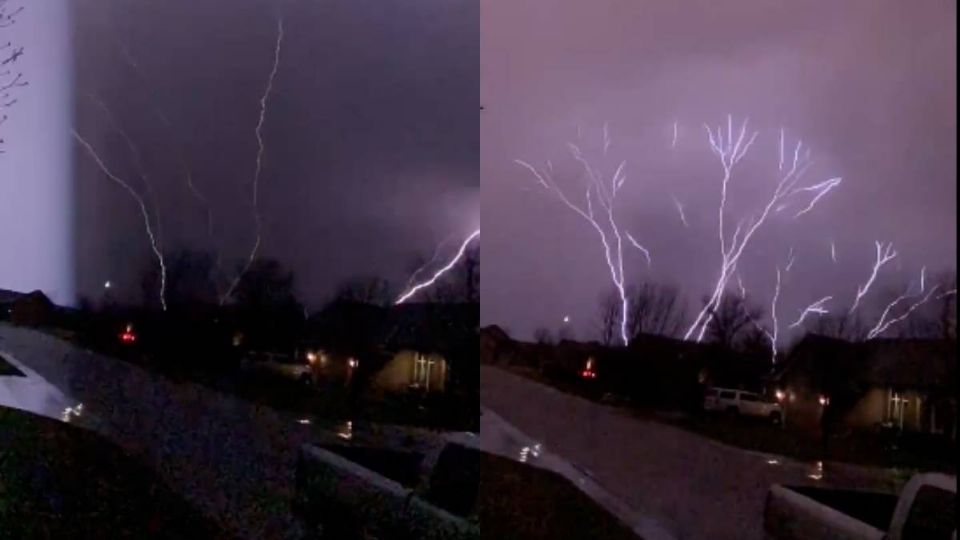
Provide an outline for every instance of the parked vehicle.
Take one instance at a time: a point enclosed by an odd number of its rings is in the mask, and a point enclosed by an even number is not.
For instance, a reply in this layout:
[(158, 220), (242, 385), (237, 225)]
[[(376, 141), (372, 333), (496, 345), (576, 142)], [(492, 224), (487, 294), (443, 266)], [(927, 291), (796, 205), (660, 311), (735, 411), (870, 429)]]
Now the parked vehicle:
[(779, 485), (772, 486), (767, 497), (764, 513), (764, 529), (767, 540), (792, 540), (822, 538), (841, 540), (956, 540), (955, 504), (957, 483), (956, 477), (937, 473), (916, 474), (908, 483), (899, 496), (892, 494), (810, 487), (790, 487)]
[(710, 388), (704, 400), (704, 410), (749, 416), (767, 418), (777, 423), (781, 421), (783, 417), (782, 407), (777, 400), (766, 397), (758, 393), (735, 389), (719, 388)]
[(299, 382), (305, 384), (312, 384), (314, 380), (314, 372), (309, 355), (289, 354), (270, 352), (251, 351), (241, 360), (241, 367), (244, 371), (262, 373)]

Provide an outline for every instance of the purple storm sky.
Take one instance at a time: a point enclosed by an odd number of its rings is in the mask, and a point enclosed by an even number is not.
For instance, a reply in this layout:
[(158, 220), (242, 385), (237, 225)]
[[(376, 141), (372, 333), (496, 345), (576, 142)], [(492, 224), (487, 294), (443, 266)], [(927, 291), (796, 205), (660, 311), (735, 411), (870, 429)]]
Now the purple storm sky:
[[(841, 175), (845, 181), (799, 221), (779, 215), (760, 231), (739, 265), (745, 286), (761, 306), (769, 306), (777, 264), (783, 265), (792, 246), (798, 259), (783, 285), (779, 310), (783, 319), (794, 320), (802, 307), (828, 294), (847, 307), (871, 270), (876, 240), (892, 241), (900, 257), (882, 271), (877, 290), (916, 278), (925, 264), (929, 274), (954, 270), (956, 254), (956, 2), (947, 0), (909, 2), (868, 0), (797, 2), (689, 0), (487, 1), (481, 6), (481, 98), (487, 109), (481, 114), (481, 211), (484, 223), (485, 258), (481, 310), (482, 323), (498, 323), (523, 338), (542, 325), (556, 330), (568, 314), (578, 337), (596, 337), (597, 298), (612, 287), (594, 231), (579, 217), (539, 188), (530, 173), (513, 163), (517, 157), (538, 165), (553, 159), (557, 180), (582, 201), (583, 186), (565, 147), (582, 127), (584, 148), (597, 148), (603, 123), (608, 121), (612, 142), (609, 162), (627, 160), (628, 179), (616, 207), (624, 226), (652, 252), (652, 268), (629, 250), (627, 283), (650, 280), (679, 285), (692, 306), (711, 290), (720, 268), (716, 216), (722, 168), (709, 149), (703, 123), (724, 124), (727, 114), (748, 118), (760, 135), (729, 186), (732, 221), (758, 211), (774, 187), (780, 126), (811, 149), (814, 162), (806, 177), (814, 182)], [(684, 227), (672, 202), (673, 195), (684, 204), (690, 228)], [(671, 149), (674, 121), (678, 127), (677, 149)], [(836, 244), (837, 264), (830, 259), (830, 241)]]
[[(299, 291), (307, 306), (315, 309), (345, 279), (373, 275), (404, 283), (416, 255), (429, 257), (437, 243), (451, 235), (463, 237), (479, 224), (479, 72), (479, 14), (476, 2), (433, 0), (375, 2), (339, 0), (321, 2), (150, 0), (100, 2), (83, 0), (75, 8), (77, 127), (128, 178), (137, 181), (136, 169), (121, 138), (112, 131), (104, 113), (86, 94), (94, 93), (107, 103), (140, 148), (161, 210), (167, 252), (179, 247), (209, 249), (204, 208), (190, 194), (179, 158), (182, 147), (193, 171), (195, 184), (212, 203), (217, 243), (231, 267), (250, 251), (254, 238), (251, 199), (259, 106), (273, 59), (278, 15), (283, 14), (285, 29), (281, 57), (263, 129), (265, 152), (260, 187), (263, 233), (262, 256), (276, 258), (294, 270)], [(109, 278), (124, 297), (137, 301), (141, 298), (140, 275), (153, 262), (135, 201), (101, 174), (90, 158), (77, 147), (78, 231), (78, 291), (96, 298)], [(167, 130), (153, 109), (156, 105), (175, 128)]]

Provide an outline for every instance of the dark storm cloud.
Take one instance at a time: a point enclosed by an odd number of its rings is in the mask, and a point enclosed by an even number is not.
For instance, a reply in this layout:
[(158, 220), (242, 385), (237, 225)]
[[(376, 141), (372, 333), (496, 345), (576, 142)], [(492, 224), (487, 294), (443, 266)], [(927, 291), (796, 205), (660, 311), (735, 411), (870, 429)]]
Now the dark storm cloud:
[[(892, 240), (901, 256), (885, 273), (894, 281), (917, 275), (922, 264), (932, 271), (953, 268), (956, 242), (955, 3), (946, 1), (900, 2), (641, 2), (612, 0), (552, 3), (523, 0), (507, 4), (488, 2), (482, 14), (481, 94), (487, 108), (481, 119), (482, 212), (486, 226), (482, 318), (527, 335), (537, 325), (556, 327), (564, 314), (570, 314), (580, 335), (593, 335), (597, 296), (611, 284), (594, 233), (580, 218), (538, 189), (529, 174), (512, 163), (515, 158), (565, 163), (557, 176), (569, 187), (578, 185), (572, 165), (561, 156), (581, 125), (585, 141), (598, 141), (601, 124), (610, 121), (613, 157), (628, 160), (629, 181), (618, 203), (623, 225), (653, 252), (654, 264), (648, 271), (640, 258), (632, 258), (630, 280), (651, 279), (679, 284), (693, 303), (709, 291), (719, 267), (716, 221), (720, 167), (709, 151), (702, 122), (722, 123), (727, 113), (748, 117), (761, 136), (731, 187), (732, 218), (757, 210), (771, 188), (777, 164), (777, 132), (781, 125), (811, 148), (816, 163), (807, 176), (812, 182), (842, 175), (844, 184), (820, 202), (815, 212), (800, 221), (778, 218), (760, 233), (740, 265), (746, 287), (766, 304), (773, 288), (775, 264), (782, 264), (791, 245), (799, 258), (781, 297), (782, 319), (794, 318), (805, 304), (830, 293), (848, 304), (859, 282), (869, 274), (875, 240)], [(670, 195), (684, 202), (691, 228), (681, 226)], [(678, 150), (670, 151), (673, 122), (679, 125)], [(838, 248), (838, 265), (833, 265), (828, 252), (831, 239)]]
[[(475, 2), (277, 2), (246, 0), (231, 2), (183, 2), (85, 3), (90, 9), (77, 9), (78, 91), (101, 94), (143, 150), (162, 211), (168, 246), (186, 245), (209, 247), (202, 206), (189, 194), (179, 156), (182, 151), (192, 166), (195, 183), (213, 204), (218, 244), (229, 257), (239, 259), (252, 245), (251, 188), (256, 148), (254, 129), (273, 54), (278, 14), (284, 17), (285, 33), (280, 64), (263, 131), (266, 149), (260, 187), (264, 234), (263, 255), (277, 257), (295, 269), (303, 297), (313, 304), (323, 299), (340, 280), (357, 275), (378, 275), (401, 282), (413, 255), (427, 253), (452, 230), (462, 234), (478, 222), (479, 12)], [(80, 176), (81, 288), (94, 289), (106, 274), (121, 273), (134, 290), (139, 278), (126, 272), (134, 252), (148, 265), (147, 249), (133, 203), (102, 177), (82, 154), (77, 154)], [(78, 98), (78, 127), (93, 134), (127, 176), (136, 177), (132, 161), (90, 101)], [(166, 131), (153, 108), (156, 103), (175, 129)], [(124, 61), (123, 46), (138, 63), (136, 71)]]

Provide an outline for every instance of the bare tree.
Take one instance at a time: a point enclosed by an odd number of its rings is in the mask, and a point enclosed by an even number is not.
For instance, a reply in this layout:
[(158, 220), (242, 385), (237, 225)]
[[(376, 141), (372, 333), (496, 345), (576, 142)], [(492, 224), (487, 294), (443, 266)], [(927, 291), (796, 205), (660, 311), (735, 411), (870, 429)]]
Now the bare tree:
[(337, 289), (334, 296), (335, 301), (357, 302), (381, 306), (391, 305), (392, 299), (389, 282), (382, 278), (374, 276), (368, 276), (350, 279), (342, 283)]
[(544, 327), (539, 327), (534, 332), (534, 339), (537, 344), (544, 345), (549, 345), (554, 342), (552, 334), (549, 329)]
[(681, 296), (678, 289), (672, 286), (646, 282), (630, 290), (630, 316), (628, 322), (632, 338), (645, 334), (659, 335), (671, 337), (680, 335), (686, 321), (686, 315)]
[(816, 334), (826, 337), (848, 341), (862, 341), (866, 333), (862, 319), (859, 311), (852, 312), (847, 308), (843, 308), (835, 311), (834, 313), (824, 315), (813, 320), (811, 331)]
[[(708, 311), (709, 321), (708, 331), (712, 341), (731, 349), (736, 348), (741, 342), (746, 332), (755, 326), (762, 316), (762, 312), (760, 308), (750, 306), (746, 297), (734, 294), (724, 295), (718, 305)], [(704, 298), (704, 302), (709, 302), (711, 298)]]
[(621, 301), (617, 290), (611, 290), (606, 294), (601, 296), (599, 301), (598, 318), (599, 339), (600, 343), (606, 346), (610, 346), (617, 339), (619, 327), (621, 305)]
[[(14, 66), (23, 53), (24, 47), (9, 41), (0, 42), (0, 127), (8, 120), (7, 110), (13, 107), (18, 101), (14, 94), (17, 89), (28, 85), (24, 79), (22, 72), (15, 70)], [(22, 6), (11, 6), (8, 0), (0, 0), (0, 32), (16, 23), (17, 17), (23, 10)], [(4, 139), (0, 133), (0, 154), (4, 153)]]

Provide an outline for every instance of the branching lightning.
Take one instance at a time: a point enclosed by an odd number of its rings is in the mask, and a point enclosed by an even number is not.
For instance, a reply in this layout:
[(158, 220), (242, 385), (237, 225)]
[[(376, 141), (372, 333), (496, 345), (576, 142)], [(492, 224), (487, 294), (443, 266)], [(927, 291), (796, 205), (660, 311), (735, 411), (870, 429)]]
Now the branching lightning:
[(127, 191), (136, 201), (140, 209), (144, 222), (144, 226), (153, 252), (160, 268), (160, 286), (159, 297), (163, 311), (167, 310), (166, 297), (166, 277), (167, 271), (165, 259), (152, 226), (149, 211), (142, 196), (127, 182), (112, 172), (107, 166), (91, 144), (78, 134), (76, 130), (72, 130), (72, 135), (85, 149), (104, 174), (109, 178)]
[(869, 291), (876, 279), (881, 268), (892, 260), (897, 257), (897, 253), (893, 248), (892, 243), (884, 244), (879, 241), (875, 241), (876, 251), (876, 258), (870, 275), (868, 279), (863, 285), (859, 286), (855, 300), (849, 311), (850, 315), (857, 309), (862, 299)]
[(260, 248), (262, 237), (262, 222), (259, 210), (259, 182), (262, 169), (262, 162), (265, 149), (262, 133), (262, 129), (265, 122), (270, 97), (279, 66), (284, 34), (283, 18), (279, 17), (277, 21), (277, 34), (274, 51), (273, 62), (265, 90), (260, 100), (259, 116), (255, 131), (258, 148), (256, 155), (252, 198), (253, 214), (255, 225), (255, 240), (252, 248), (243, 267), (221, 298), (221, 305), (229, 300), (232, 296), (234, 290), (253, 263), (257, 256)]
[[(568, 147), (573, 158), (585, 171), (587, 183), (583, 204), (574, 203), (553, 179), (553, 168), (549, 160), (542, 171), (522, 160), (514, 160), (517, 164), (530, 171), (540, 185), (559, 199), (565, 206), (584, 219), (597, 232), (612, 282), (618, 293), (621, 305), (620, 320), (620, 338), (624, 345), (629, 344), (628, 325), (629, 304), (625, 283), (623, 237), (645, 255), (649, 265), (650, 259), (649, 252), (624, 231), (616, 219), (615, 210), (616, 198), (626, 179), (625, 170), (626, 162), (622, 161), (608, 180), (586, 160), (578, 146), (569, 143)], [(607, 127), (604, 124), (603, 137), (603, 149), (605, 155), (611, 143)], [(594, 204), (599, 205), (599, 210), (595, 210)]]
[(738, 134), (734, 132), (732, 116), (727, 115), (726, 138), (722, 128), (717, 126), (716, 131), (705, 125), (711, 150), (720, 161), (722, 167), (721, 190), (718, 212), (718, 231), (721, 259), (720, 273), (711, 296), (686, 332), (684, 338), (702, 340), (710, 321), (709, 313), (719, 305), (730, 278), (735, 272), (741, 256), (755, 234), (766, 221), (771, 213), (790, 205), (802, 194), (813, 193), (813, 197), (806, 207), (793, 217), (797, 218), (808, 212), (830, 191), (839, 185), (842, 179), (836, 178), (808, 187), (798, 185), (811, 164), (809, 150), (804, 149), (802, 141), (797, 142), (792, 153), (792, 159), (788, 160), (785, 151), (785, 132), (781, 129), (778, 173), (778, 180), (773, 193), (759, 215), (739, 224), (729, 240), (726, 234), (726, 210), (728, 186), (735, 168), (746, 154), (757, 136), (757, 131), (747, 135), (747, 120), (742, 121)]
[(404, 303), (420, 291), (430, 287), (434, 284), (445, 274), (455, 267), (463, 257), (470, 244), (481, 236), (478, 228), (464, 240), (454, 257), (444, 266), (438, 270), (427, 280), (415, 285), (408, 290), (396, 299), (395, 305), (399, 305)]
[(632, 245), (634, 247), (644, 255), (647, 261), (648, 268), (652, 265), (652, 261), (649, 250), (647, 249), (637, 242), (629, 232), (625, 232), (626, 236), (628, 240)]
[(823, 305), (833, 299), (833, 296), (826, 296), (811, 304), (802, 310), (798, 319), (788, 327), (792, 329), (801, 326), (808, 315), (825, 315), (830, 313)]

